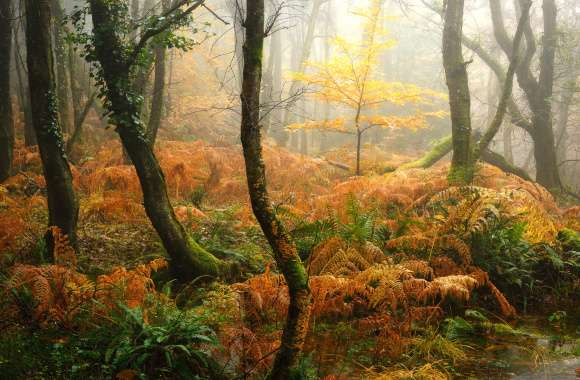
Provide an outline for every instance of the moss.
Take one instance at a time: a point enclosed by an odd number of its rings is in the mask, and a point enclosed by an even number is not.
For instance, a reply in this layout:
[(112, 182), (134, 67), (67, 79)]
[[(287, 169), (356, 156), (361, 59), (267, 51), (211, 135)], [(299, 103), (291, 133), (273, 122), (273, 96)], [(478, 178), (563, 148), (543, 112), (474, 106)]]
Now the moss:
[(449, 184), (457, 186), (468, 184), (472, 182), (474, 174), (474, 167), (471, 165), (465, 164), (467, 165), (452, 165), (449, 172), (448, 177)]
[(452, 150), (452, 139), (451, 135), (437, 141), (431, 150), (418, 160), (402, 165), (400, 169), (423, 168), (427, 168), (431, 166)]

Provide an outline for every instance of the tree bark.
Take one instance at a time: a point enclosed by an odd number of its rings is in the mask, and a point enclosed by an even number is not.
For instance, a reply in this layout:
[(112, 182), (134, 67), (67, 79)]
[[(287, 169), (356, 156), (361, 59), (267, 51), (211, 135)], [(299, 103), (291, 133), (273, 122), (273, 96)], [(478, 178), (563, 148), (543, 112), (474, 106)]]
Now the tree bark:
[(64, 142), (58, 120), (58, 106), (51, 36), (51, 10), (49, 0), (26, 0), (26, 20), (27, 62), (34, 130), (36, 134), (47, 187), (49, 216), (49, 225), (58, 227), (68, 236), (73, 247), (77, 247), (76, 230), (79, 208), (72, 184), (72, 176), (64, 150)]
[(11, 83), (11, 72), (10, 68), (11, 64), (12, 40), (12, 16), (11, 0), (3, 0), (0, 4), (0, 53), (0, 86), (0, 183), (7, 179), (11, 175), (13, 159), (14, 139), (14, 128), (12, 114), (11, 93), (10, 89)]
[(241, 99), (242, 111), (241, 134), (249, 192), (253, 211), (273, 251), (276, 262), (288, 285), (290, 300), (287, 317), (282, 336), (280, 349), (277, 354), (269, 378), (275, 380), (289, 379), (291, 369), (296, 366), (303, 348), (308, 328), (311, 306), (311, 296), (306, 271), (301, 261), (294, 243), (281, 222), (276, 216), (268, 194), (261, 142), (260, 109), (260, 96), (264, 31), (264, 0), (254, 0), (246, 2), (245, 39), (243, 50), (244, 61)]
[(443, 37), (443, 62), (447, 84), (449, 91), (449, 99), (452, 127), (452, 137), (453, 153), (449, 177), (450, 182), (463, 184), (471, 181), (473, 177), (471, 154), (471, 129), (470, 106), (470, 97), (467, 72), (466, 67), (467, 63), (463, 60), (462, 49), (462, 36), (464, 1), (458, 0), (456, 1), (448, 1), (445, 11)]
[(177, 220), (168, 195), (164, 175), (153, 151), (145, 136), (140, 117), (139, 102), (135, 101), (135, 93), (130, 82), (130, 68), (124, 56), (112, 52), (123, 52), (126, 48), (114, 31), (115, 23), (110, 13), (108, 0), (91, 0), (90, 5), (93, 23), (93, 31), (96, 42), (96, 55), (103, 71), (103, 78), (107, 85), (107, 97), (109, 109), (112, 113), (112, 119), (123, 145), (131, 159), (138, 175), (143, 193), (145, 210), (158, 234), (171, 260), (171, 269), (175, 277), (182, 281), (190, 281), (197, 277), (205, 275), (215, 277), (228, 274), (229, 269), (226, 264), (205, 250), (189, 237), (181, 224)]

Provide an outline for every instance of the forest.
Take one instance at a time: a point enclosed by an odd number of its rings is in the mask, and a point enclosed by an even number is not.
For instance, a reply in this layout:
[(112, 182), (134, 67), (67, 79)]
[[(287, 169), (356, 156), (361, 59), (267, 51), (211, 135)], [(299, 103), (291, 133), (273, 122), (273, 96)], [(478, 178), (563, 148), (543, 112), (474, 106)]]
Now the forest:
[(0, 0), (0, 380), (105, 379), (320, 380), (580, 379), (580, 1), (569, 0)]

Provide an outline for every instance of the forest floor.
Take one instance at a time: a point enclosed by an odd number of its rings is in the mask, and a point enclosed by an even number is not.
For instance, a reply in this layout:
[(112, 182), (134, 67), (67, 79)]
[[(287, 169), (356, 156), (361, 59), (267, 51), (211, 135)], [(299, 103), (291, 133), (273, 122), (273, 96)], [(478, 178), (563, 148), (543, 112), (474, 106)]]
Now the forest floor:
[[(276, 148), (265, 148), (269, 185), (277, 212), (291, 232), (309, 272), (314, 304), (304, 358), (296, 372), (296, 379), (475, 379), (540, 378), (573, 379), (580, 362), (580, 206), (564, 206), (543, 188), (489, 166), (481, 166), (472, 187), (455, 188), (447, 185), (445, 164), (426, 170), (417, 169), (353, 177), (321, 160), (301, 156)], [(0, 273), (5, 278), (0, 313), (4, 332), (0, 338), (0, 379), (106, 379), (215, 377), (215, 367), (227, 378), (262, 378), (271, 364), (279, 340), (288, 302), (287, 288), (275, 268), (268, 245), (255, 222), (249, 206), (240, 147), (212, 146), (199, 142), (162, 142), (158, 154), (166, 177), (175, 212), (193, 238), (219, 258), (238, 261), (243, 269), (232, 283), (199, 279), (184, 288), (167, 281), (163, 247), (143, 211), (138, 180), (131, 166), (123, 165), (117, 146), (109, 146), (73, 168), (75, 188), (80, 197), (79, 252), (74, 265), (46, 265), (43, 241), (47, 223), (44, 183), (37, 153), (21, 147), (15, 159), (20, 172), (0, 187)]]

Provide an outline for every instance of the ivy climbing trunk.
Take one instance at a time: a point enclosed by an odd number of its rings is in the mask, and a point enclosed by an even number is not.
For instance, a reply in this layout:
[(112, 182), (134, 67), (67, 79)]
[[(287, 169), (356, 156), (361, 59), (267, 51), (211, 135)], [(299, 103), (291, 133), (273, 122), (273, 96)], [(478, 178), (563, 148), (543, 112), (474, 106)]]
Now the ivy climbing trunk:
[(12, 114), (11, 94), (10, 90), (11, 82), (11, 73), (10, 69), (11, 63), (12, 41), (12, 17), (11, 0), (3, 0), (0, 4), (0, 53), (0, 86), (0, 183), (9, 177), (12, 170), (14, 142), (14, 128)]
[(115, 31), (115, 22), (111, 2), (107, 0), (90, 0), (90, 7), (92, 15), (96, 57), (102, 69), (103, 80), (106, 84), (106, 95), (109, 110), (112, 114), (111, 119), (115, 125), (123, 146), (132, 161), (140, 181), (144, 199), (144, 206), (147, 214), (158, 234), (171, 260), (171, 269), (174, 276), (183, 282), (205, 275), (214, 277), (229, 274), (227, 264), (206, 251), (187, 235), (185, 230), (176, 217), (168, 195), (164, 175), (152, 148), (146, 139), (140, 117), (140, 108), (136, 93), (132, 89), (130, 78), (131, 66), (123, 52), (128, 50)]
[(241, 97), (242, 114), (241, 129), (241, 139), (243, 148), (249, 192), (253, 211), (274, 253), (275, 260), (287, 283), (290, 297), (290, 303), (279, 350), (268, 378), (276, 380), (290, 379), (290, 372), (298, 363), (306, 337), (311, 309), (311, 296), (306, 271), (301, 261), (294, 243), (282, 223), (276, 216), (267, 191), (266, 176), (261, 143), (260, 108), (260, 96), (262, 68), (263, 45), (265, 36), (264, 27), (264, 0), (255, 0), (246, 2), (245, 39), (243, 50), (244, 64)]
[(51, 36), (51, 10), (49, 0), (26, 0), (26, 31), (27, 63), (33, 124), (39, 148), (47, 190), (49, 217), (49, 225), (59, 227), (69, 238), (73, 247), (77, 246), (76, 235), (76, 228), (79, 208), (72, 184), (72, 174), (65, 154), (62, 133), (58, 120), (58, 104)]
[(449, 99), (452, 127), (452, 138), (453, 152), (449, 178), (451, 183), (469, 183), (473, 177), (471, 154), (471, 129), (470, 106), (470, 97), (466, 65), (462, 53), (462, 32), (463, 22), (464, 0), (456, 1), (448, 1), (444, 14), (443, 45), (443, 62), (447, 84), (449, 91)]

